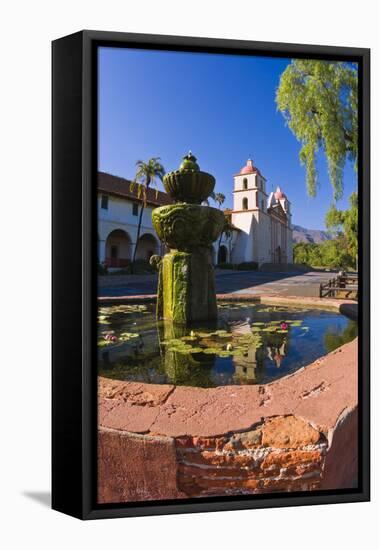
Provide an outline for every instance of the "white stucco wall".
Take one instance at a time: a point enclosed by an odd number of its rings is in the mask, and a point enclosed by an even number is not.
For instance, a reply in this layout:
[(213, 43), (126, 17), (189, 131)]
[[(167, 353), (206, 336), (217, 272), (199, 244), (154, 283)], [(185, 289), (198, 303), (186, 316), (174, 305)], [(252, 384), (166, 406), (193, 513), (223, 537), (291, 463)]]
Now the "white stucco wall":
[[(139, 215), (133, 215), (133, 201), (128, 200), (109, 195), (108, 204), (108, 209), (101, 209), (101, 193), (98, 196), (98, 219), (104, 221), (118, 222), (133, 226), (138, 224), (138, 219)], [(153, 209), (150, 205), (146, 205), (143, 216), (143, 223), (146, 228), (153, 229), (151, 218), (151, 214)], [(140, 202), (138, 205), (138, 214), (141, 207)]]
[(254, 261), (258, 262), (259, 265), (267, 262), (271, 262), (271, 242), (270, 235), (271, 227), (270, 218), (268, 214), (262, 211), (255, 212), (256, 225), (255, 223), (256, 230), (255, 239), (256, 244), (255, 249)]
[[(101, 208), (101, 192), (98, 195), (98, 239), (99, 237), (98, 249), (99, 261), (104, 262), (110, 252), (109, 240), (107, 244), (108, 236), (115, 230), (123, 230), (131, 241), (127, 251), (123, 245), (120, 249), (120, 254), (130, 254), (129, 260), (132, 257), (137, 237), (137, 231), (139, 216), (133, 216), (133, 201), (116, 197), (111, 195), (108, 196), (108, 209)], [(154, 249), (154, 253), (160, 253), (161, 249), (161, 245), (152, 224), (151, 216), (153, 209), (149, 204), (144, 210), (142, 220), (140, 235), (150, 235), (155, 239), (156, 245)], [(150, 247), (146, 244), (142, 243), (141, 251), (137, 248), (137, 256), (145, 258)], [(139, 204), (139, 210), (142, 205)]]
[[(271, 219), (266, 210), (267, 196), (263, 190), (265, 186), (265, 180), (255, 173), (245, 176), (235, 176), (234, 180), (237, 191), (233, 197), (232, 224), (241, 231), (233, 231), (230, 237), (223, 236), (220, 244), (218, 239), (213, 245), (213, 259), (217, 264), (219, 246), (225, 246), (227, 250), (227, 263), (237, 263), (255, 261), (260, 264), (272, 261)], [(112, 242), (117, 243), (121, 259), (131, 259), (133, 255), (137, 236), (138, 215), (133, 215), (133, 201), (109, 195), (107, 209), (101, 208), (101, 193), (98, 193), (98, 253), (100, 263), (110, 256)], [(148, 259), (151, 253), (164, 255), (164, 250), (152, 225), (151, 216), (153, 209), (150, 205), (144, 209), (140, 235), (148, 238), (137, 247), (137, 258)], [(287, 263), (293, 263), (291, 224), (287, 228), (283, 228), (283, 236), (287, 253)], [(108, 238), (114, 230), (120, 230), (126, 233), (126, 239), (121, 239), (111, 235), (112, 241)], [(242, 200), (246, 196), (249, 201), (249, 211), (242, 210)], [(243, 178), (247, 178), (247, 190), (239, 192), (243, 185)], [(258, 209), (255, 201), (258, 193)], [(260, 188), (256, 187), (257, 181)], [(139, 210), (142, 205), (138, 204)]]
[(240, 212), (236, 213), (232, 212), (232, 224), (240, 229), (232, 252), (232, 263), (239, 263), (252, 260), (253, 252), (253, 234), (252, 227), (253, 217), (252, 212)]

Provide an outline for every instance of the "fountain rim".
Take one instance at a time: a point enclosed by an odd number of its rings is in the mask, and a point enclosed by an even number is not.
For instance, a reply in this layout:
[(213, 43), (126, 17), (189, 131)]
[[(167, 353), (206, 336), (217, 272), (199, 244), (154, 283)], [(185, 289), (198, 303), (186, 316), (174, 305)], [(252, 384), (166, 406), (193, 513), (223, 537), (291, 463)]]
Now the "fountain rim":
[[(265, 294), (252, 296), (247, 294), (241, 294), (237, 295), (229, 294), (216, 294), (217, 302), (239, 302), (244, 303), (248, 302), (266, 305), (289, 307), (293, 306), (300, 307), (318, 309), (328, 311), (334, 311), (339, 313), (354, 321), (358, 321), (358, 304), (356, 301), (347, 299), (339, 300), (331, 298), (323, 298), (288, 296), (284, 297), (280, 296), (265, 295)], [(157, 297), (156, 293), (149, 295), (139, 295), (98, 297), (98, 304), (104, 306), (145, 303), (156, 303)]]
[(215, 176), (214, 176), (208, 172), (202, 171), (204, 170), (186, 169), (175, 169), (177, 170), (172, 170), (164, 175), (164, 178), (168, 177), (171, 174), (178, 174), (193, 173), (201, 175), (205, 175), (210, 177), (215, 180)]

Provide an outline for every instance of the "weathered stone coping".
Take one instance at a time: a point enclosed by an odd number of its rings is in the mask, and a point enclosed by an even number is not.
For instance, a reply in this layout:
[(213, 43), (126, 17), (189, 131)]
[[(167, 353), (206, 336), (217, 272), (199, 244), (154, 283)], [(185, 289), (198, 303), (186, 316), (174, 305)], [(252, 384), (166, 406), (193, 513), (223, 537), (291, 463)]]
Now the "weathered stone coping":
[[(358, 305), (356, 301), (347, 299), (341, 300), (329, 298), (307, 297), (270, 295), (270, 294), (255, 295), (238, 293), (238, 294), (229, 293), (227, 294), (217, 294), (217, 300), (221, 301), (242, 302), (255, 302), (270, 305), (297, 306), (317, 308), (338, 311), (356, 321), (358, 317)], [(156, 294), (151, 295), (136, 295), (113, 297), (99, 297), (98, 302), (100, 306), (128, 304), (145, 303), (156, 303)]]
[(257, 386), (226, 386), (208, 389), (116, 381), (99, 377), (98, 419), (99, 425), (99, 502), (115, 502), (195, 496), (234, 494), (256, 494), (264, 492), (310, 490), (321, 488), (351, 487), (357, 470), (357, 412), (358, 340), (356, 339), (306, 367), (269, 384)]
[(208, 389), (193, 387), (126, 382), (99, 377), (99, 426), (137, 433), (175, 437), (190, 436), (213, 436), (248, 430), (264, 418), (296, 414), (328, 436), (329, 430), (333, 429), (344, 410), (354, 408), (357, 404), (357, 338), (311, 364), (298, 370), (294, 373), (264, 385), (246, 385), (222, 386)]

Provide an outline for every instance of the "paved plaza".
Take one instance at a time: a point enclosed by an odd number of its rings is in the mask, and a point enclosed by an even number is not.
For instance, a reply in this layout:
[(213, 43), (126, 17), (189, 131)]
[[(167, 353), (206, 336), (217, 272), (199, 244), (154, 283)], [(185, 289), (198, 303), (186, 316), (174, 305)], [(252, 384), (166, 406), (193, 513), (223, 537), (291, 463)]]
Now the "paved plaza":
[[(298, 296), (317, 297), (319, 293), (319, 285), (326, 282), (336, 274), (332, 273), (312, 271), (304, 273), (295, 272), (277, 273), (254, 271), (236, 271), (216, 270), (216, 292), (222, 294), (236, 293), (256, 295), (265, 294), (270, 294), (282, 296)], [(99, 277), (99, 290), (98, 295), (102, 297), (111, 296), (125, 296), (151, 294), (155, 294), (157, 287), (157, 275), (110, 275)]]

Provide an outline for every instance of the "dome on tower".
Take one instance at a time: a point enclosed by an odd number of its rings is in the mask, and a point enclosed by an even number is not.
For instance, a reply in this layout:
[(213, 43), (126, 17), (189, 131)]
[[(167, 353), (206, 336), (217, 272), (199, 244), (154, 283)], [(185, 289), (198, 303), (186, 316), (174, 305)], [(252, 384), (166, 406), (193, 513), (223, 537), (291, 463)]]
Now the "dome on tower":
[(279, 186), (276, 189), (275, 193), (274, 191), (274, 196), (276, 200), (287, 199), (286, 195), (285, 194), (281, 189)]
[(259, 170), (253, 165), (253, 161), (252, 159), (248, 159), (245, 166), (241, 168), (240, 172), (239, 173), (240, 175), (244, 175), (256, 173), (259, 173)]

